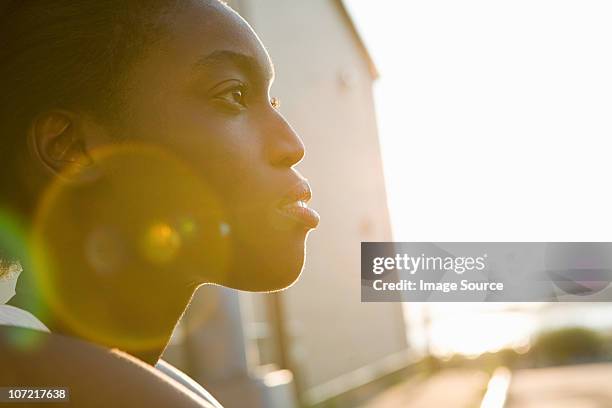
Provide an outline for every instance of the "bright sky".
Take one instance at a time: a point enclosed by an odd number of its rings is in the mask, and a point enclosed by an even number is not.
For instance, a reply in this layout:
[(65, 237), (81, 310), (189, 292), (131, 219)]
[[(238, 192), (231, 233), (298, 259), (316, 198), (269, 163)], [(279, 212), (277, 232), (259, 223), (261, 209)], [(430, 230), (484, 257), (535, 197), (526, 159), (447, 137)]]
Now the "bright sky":
[(382, 74), (376, 89), (379, 122), (390, 208), (396, 241), (547, 241), (612, 240), (612, 201), (610, 192), (612, 121), (612, 3), (607, 0), (461, 0), (377, 0), (346, 0)]
[[(612, 2), (605, 0), (418, 0), (345, 0), (381, 73), (375, 92), (388, 195), (395, 241), (612, 241), (612, 197), (610, 193), (612, 130)], [(431, 341), (442, 353), (456, 351), (472, 354), (524, 341), (533, 329), (533, 317), (497, 310), (490, 305), (459, 305), (464, 307), (438, 305), (431, 309)], [(421, 319), (418, 305), (410, 304), (411, 318)], [(418, 331), (413, 321), (409, 333)], [(462, 338), (458, 333), (471, 333)]]

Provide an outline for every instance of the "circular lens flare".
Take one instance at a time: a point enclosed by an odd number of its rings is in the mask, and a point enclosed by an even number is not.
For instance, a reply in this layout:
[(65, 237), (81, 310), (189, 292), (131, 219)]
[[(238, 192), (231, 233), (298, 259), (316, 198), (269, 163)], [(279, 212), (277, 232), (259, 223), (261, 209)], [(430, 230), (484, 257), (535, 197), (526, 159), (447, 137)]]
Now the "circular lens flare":
[(36, 278), (40, 284), (46, 302), (71, 330), (86, 339), (130, 351), (158, 348), (168, 340), (167, 329), (154, 330), (156, 320), (151, 318), (177, 290), (183, 290), (188, 284), (222, 280), (230, 260), (230, 239), (219, 232), (219, 224), (227, 218), (217, 197), (200, 175), (196, 173), (175, 156), (159, 147), (138, 143), (124, 143), (89, 152), (100, 176), (92, 182), (84, 183), (71, 182), (74, 170), (67, 171), (70, 177), (57, 177), (45, 192), (36, 212), (32, 233)]

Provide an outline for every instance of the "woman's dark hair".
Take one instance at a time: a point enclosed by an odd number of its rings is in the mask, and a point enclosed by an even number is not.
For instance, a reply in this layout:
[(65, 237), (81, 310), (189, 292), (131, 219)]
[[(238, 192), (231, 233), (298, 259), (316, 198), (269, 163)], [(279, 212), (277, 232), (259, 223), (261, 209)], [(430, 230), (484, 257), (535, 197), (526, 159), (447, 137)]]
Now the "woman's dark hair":
[(162, 35), (165, 25), (163, 20), (179, 6), (180, 0), (0, 0), (0, 207), (9, 196), (18, 194), (19, 186), (14, 185), (14, 163), (26, 146), (25, 131), (35, 116), (49, 109), (77, 109), (101, 118), (108, 118), (118, 112), (121, 102), (122, 75), (133, 60), (144, 48)]

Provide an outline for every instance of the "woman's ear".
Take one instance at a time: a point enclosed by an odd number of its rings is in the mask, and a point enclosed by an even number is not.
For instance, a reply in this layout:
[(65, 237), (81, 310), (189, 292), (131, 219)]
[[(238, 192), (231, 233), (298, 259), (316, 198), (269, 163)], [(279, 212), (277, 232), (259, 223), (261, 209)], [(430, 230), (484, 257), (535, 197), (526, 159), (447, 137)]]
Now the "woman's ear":
[(70, 181), (87, 181), (92, 179), (96, 173), (93, 159), (90, 154), (90, 150), (100, 138), (99, 131), (87, 125), (82, 117), (67, 111), (53, 110), (38, 116), (31, 125), (28, 137), (29, 149), (45, 170), (55, 176), (59, 176)]

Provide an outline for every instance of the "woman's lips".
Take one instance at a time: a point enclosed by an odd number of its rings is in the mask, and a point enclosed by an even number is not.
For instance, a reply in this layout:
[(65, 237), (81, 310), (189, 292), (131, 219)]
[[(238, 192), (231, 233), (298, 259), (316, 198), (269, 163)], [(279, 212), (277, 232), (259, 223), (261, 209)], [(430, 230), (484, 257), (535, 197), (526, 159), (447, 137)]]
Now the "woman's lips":
[(310, 187), (305, 180), (301, 180), (291, 189), (279, 203), (277, 206), (278, 211), (283, 215), (299, 222), (309, 228), (316, 228), (320, 221), (320, 217), (316, 211), (308, 207), (307, 203), (311, 198), (312, 195)]
[(297, 201), (292, 203), (284, 205), (278, 209), (280, 213), (295, 220), (300, 222), (309, 228), (316, 228), (320, 221), (320, 217), (316, 211), (308, 207), (306, 202), (302, 201)]

